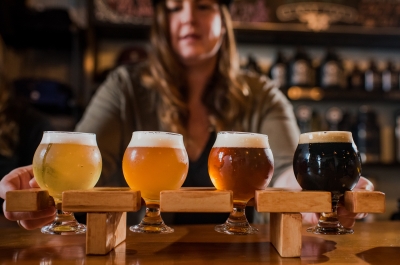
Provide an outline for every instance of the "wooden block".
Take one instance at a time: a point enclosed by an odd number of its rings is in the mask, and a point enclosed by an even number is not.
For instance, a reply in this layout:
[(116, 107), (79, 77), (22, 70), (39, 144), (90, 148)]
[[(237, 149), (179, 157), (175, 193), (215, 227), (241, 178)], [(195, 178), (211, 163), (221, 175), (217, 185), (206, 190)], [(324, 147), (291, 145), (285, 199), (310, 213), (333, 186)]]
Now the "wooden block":
[(110, 212), (106, 213), (87, 213), (87, 224), (86, 247), (86, 254), (103, 255), (108, 253), (115, 247), (126, 239), (126, 212)]
[(49, 195), (48, 191), (37, 188), (37, 189), (16, 190), (12, 191), (8, 191), (6, 194), (6, 211), (15, 212), (24, 212), (42, 210), (55, 205), (53, 198)]
[(162, 191), (160, 194), (160, 208), (161, 212), (231, 212), (233, 207), (232, 191), (219, 191), (213, 188), (182, 188), (178, 190), (172, 190)]
[(385, 213), (385, 194), (381, 192), (377, 191), (354, 190), (345, 192), (344, 199), (345, 207), (348, 211), (356, 213)]
[(331, 192), (309, 191), (296, 190), (269, 188), (265, 190), (257, 190), (255, 196), (255, 204), (257, 212), (271, 212), (269, 213), (278, 212), (331, 212)]
[(302, 236), (301, 232), (302, 226), (302, 217), (300, 213), (270, 213), (270, 236), (271, 242), (282, 258), (283, 257), (300, 257), (301, 253), (302, 241)]
[(73, 212), (133, 212), (138, 211), (141, 207), (141, 196), (140, 191), (134, 191), (127, 188), (96, 188), (88, 190), (72, 190), (63, 192), (63, 210)]

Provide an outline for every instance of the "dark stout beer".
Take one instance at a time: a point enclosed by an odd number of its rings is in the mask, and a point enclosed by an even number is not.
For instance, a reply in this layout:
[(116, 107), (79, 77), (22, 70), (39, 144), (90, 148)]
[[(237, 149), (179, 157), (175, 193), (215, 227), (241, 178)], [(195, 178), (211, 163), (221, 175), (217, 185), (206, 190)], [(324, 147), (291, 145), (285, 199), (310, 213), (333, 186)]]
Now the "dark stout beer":
[(301, 187), (305, 190), (314, 190), (327, 191), (342, 194), (346, 191), (352, 190), (359, 180), (361, 172), (361, 163), (358, 150), (352, 139), (351, 133), (347, 132), (314, 132), (314, 133), (301, 134), (298, 146), (294, 154), (293, 165), (295, 176)]

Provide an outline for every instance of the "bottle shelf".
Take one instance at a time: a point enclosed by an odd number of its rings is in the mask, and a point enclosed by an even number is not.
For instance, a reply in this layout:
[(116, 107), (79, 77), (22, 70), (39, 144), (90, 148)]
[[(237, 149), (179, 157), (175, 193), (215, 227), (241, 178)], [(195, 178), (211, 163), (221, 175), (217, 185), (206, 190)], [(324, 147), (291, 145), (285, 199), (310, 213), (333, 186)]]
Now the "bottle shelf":
[(295, 101), (336, 101), (361, 102), (371, 101), (376, 102), (389, 102), (396, 103), (400, 102), (400, 90), (396, 91), (384, 92), (369, 92), (350, 88), (346, 89), (323, 89), (319, 87), (299, 87), (295, 86), (289, 88), (286, 92), (286, 94), (290, 100)]
[(370, 47), (374, 48), (379, 47), (398, 49), (398, 44), (400, 40), (400, 30), (396, 27), (372, 27), (341, 25), (332, 25), (325, 31), (316, 32), (309, 29), (305, 24), (295, 23), (273, 23), (269, 22), (257, 23), (234, 22), (234, 27), (237, 40), (242, 43), (257, 43), (282, 45), (321, 46), (342, 46), (361, 47)]

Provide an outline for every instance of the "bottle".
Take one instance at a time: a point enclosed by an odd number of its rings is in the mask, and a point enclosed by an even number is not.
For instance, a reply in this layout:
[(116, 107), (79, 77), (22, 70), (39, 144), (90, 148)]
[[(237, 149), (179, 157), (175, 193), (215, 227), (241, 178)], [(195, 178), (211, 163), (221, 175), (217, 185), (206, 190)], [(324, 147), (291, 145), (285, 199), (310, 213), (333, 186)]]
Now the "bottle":
[(380, 157), (381, 153), (380, 146), (380, 128), (377, 122), (376, 113), (371, 107), (367, 106), (361, 106), (358, 113), (358, 119), (356, 127), (356, 134), (354, 138), (355, 142), (357, 146), (363, 163), (375, 163), (380, 162)]
[(338, 130), (341, 131), (352, 131), (353, 127), (353, 118), (349, 111), (345, 110), (344, 109), (342, 119), (339, 123), (338, 126)]
[(349, 76), (348, 81), (348, 85), (350, 90), (363, 90), (364, 86), (364, 73), (362, 72), (357, 64), (355, 64), (353, 69)]
[(395, 151), (396, 161), (400, 163), (400, 110), (399, 110), (395, 112)]
[(370, 92), (377, 92), (381, 91), (382, 87), (382, 75), (374, 61), (371, 61), (369, 67), (365, 72), (364, 75), (364, 79), (365, 91)]
[(321, 88), (326, 89), (332, 89), (336, 90), (341, 89), (345, 89), (345, 83), (344, 69), (343, 64), (339, 57), (333, 50), (329, 49), (325, 57), (321, 63), (320, 70), (320, 84)]
[(261, 68), (258, 63), (256, 59), (252, 55), (248, 55), (248, 58), (247, 63), (244, 68), (251, 71), (255, 72), (259, 74), (262, 74), (262, 72)]
[(295, 114), (299, 128), (301, 133), (304, 133), (316, 131), (321, 131), (323, 130), (323, 126), (322, 121), (320, 114), (309, 106), (305, 105), (299, 105), (295, 110)]
[(326, 119), (328, 126), (327, 130), (332, 131), (338, 131), (339, 129), (339, 123), (342, 121), (343, 117), (343, 110), (337, 107), (332, 107), (328, 109), (326, 113)]
[(297, 48), (295, 56), (290, 60), (289, 65), (289, 86), (311, 87), (312, 83), (313, 69), (311, 60), (302, 48)]
[(385, 69), (382, 73), (382, 88), (383, 92), (387, 92), (395, 90), (399, 87), (399, 73), (393, 63), (389, 61)]
[(397, 203), (397, 208), (398, 208), (397, 212), (394, 212), (391, 216), (390, 220), (400, 220), (400, 198), (398, 198)]
[(288, 68), (287, 63), (281, 51), (278, 51), (277, 56), (274, 63), (272, 65), (270, 69), (269, 75), (271, 79), (275, 81), (281, 89), (281, 90), (285, 91), (287, 88)]

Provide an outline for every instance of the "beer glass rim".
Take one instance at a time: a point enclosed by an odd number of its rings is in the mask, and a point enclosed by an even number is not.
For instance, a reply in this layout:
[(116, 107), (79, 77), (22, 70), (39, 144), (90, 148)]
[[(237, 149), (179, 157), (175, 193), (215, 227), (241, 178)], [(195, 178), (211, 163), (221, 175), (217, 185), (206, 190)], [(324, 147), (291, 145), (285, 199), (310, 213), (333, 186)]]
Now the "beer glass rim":
[(172, 132), (162, 131), (135, 131), (131, 133), (133, 134), (138, 133), (153, 134), (153, 133), (156, 134), (166, 134), (171, 135), (182, 136), (182, 134)]
[(268, 135), (264, 134), (248, 132), (228, 131), (222, 131), (217, 134), (217, 138), (213, 146), (214, 147), (227, 147), (248, 148), (265, 148), (270, 149)]
[(97, 146), (96, 135), (97, 134), (91, 133), (80, 132), (58, 131), (44, 131), (43, 134), (42, 141), (41, 139), (41, 144), (55, 143), (63, 143), (77, 144), (82, 145)]
[(95, 133), (80, 132), (68, 131), (45, 131), (42, 133), (46, 134), (44, 133), (59, 134), (57, 133), (62, 134), (80, 134), (91, 135), (95, 135)]
[(235, 134), (252, 135), (259, 136), (268, 138), (268, 135), (260, 133), (249, 132), (235, 131), (222, 131), (218, 132), (218, 136), (220, 133), (221, 135), (224, 134)]
[(338, 142), (349, 143), (353, 143), (352, 133), (348, 131), (315, 131), (313, 132), (309, 132), (300, 134), (299, 139), (299, 143), (320, 143), (324, 142), (329, 143)]
[(183, 135), (178, 133), (169, 132), (161, 131), (133, 131), (131, 139), (127, 147), (165, 147), (172, 148), (185, 149), (183, 139)]

